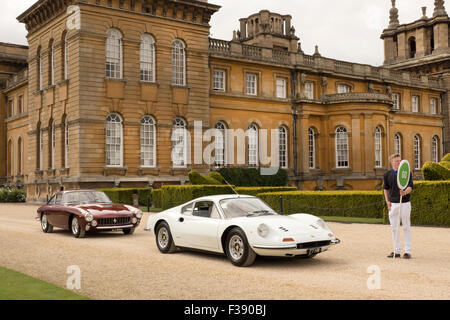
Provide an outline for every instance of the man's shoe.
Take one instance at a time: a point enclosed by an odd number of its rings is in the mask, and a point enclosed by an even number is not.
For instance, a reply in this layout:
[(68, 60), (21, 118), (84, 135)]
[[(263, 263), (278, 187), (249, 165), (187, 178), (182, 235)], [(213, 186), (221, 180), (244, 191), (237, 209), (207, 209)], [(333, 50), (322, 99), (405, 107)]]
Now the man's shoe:
[[(391, 252), (391, 254), (386, 257), (390, 258), (394, 258), (394, 252)], [(400, 258), (401, 256), (401, 254), (395, 254), (395, 258)]]
[(411, 254), (407, 253), (405, 253), (402, 258), (405, 259), (411, 259)]

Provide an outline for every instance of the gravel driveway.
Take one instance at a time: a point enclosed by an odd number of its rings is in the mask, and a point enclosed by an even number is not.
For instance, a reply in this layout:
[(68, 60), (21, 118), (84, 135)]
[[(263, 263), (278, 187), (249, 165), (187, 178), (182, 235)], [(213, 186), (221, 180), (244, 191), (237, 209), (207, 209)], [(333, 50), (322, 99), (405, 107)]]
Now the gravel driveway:
[[(450, 299), (450, 228), (413, 227), (413, 259), (407, 260), (385, 258), (391, 251), (391, 233), (389, 225), (377, 225), (328, 223), (343, 243), (312, 259), (257, 259), (254, 265), (248, 268), (235, 268), (225, 257), (193, 252), (183, 252), (165, 256), (156, 249), (154, 234), (143, 231), (148, 214), (133, 236), (125, 236), (121, 233), (88, 234), (85, 239), (76, 239), (67, 231), (57, 229), (51, 234), (44, 234), (40, 229), (39, 222), (34, 220), (37, 206), (22, 204), (0, 204), (0, 265), (64, 287), (69, 276), (67, 268), (73, 265), (79, 266), (81, 271), (81, 289), (76, 292), (97, 299), (311, 299)], [(380, 289), (369, 289), (367, 283), (374, 272), (370, 270), (380, 270)]]

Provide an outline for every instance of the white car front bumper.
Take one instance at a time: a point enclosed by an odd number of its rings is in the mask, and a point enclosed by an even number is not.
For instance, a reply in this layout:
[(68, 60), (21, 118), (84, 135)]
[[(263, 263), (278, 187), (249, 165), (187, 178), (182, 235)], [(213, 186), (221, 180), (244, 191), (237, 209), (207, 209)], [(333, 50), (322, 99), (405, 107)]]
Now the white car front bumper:
[(305, 256), (320, 253), (326, 251), (330, 247), (341, 242), (338, 238), (326, 241), (319, 241), (316, 243), (293, 243), (289, 244), (272, 246), (262, 245), (253, 245), (252, 248), (255, 252), (257, 254), (261, 256), (286, 257)]

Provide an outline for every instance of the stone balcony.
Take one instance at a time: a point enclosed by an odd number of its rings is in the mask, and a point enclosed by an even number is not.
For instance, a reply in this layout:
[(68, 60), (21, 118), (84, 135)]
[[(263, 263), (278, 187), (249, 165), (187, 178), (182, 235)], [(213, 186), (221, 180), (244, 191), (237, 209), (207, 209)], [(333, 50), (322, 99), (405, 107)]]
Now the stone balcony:
[(318, 54), (312, 55), (306, 55), (301, 52), (293, 52), (243, 44), (237, 41), (228, 41), (209, 38), (209, 49), (210, 55), (218, 57), (227, 57), (233, 59), (242, 60), (259, 61), (265, 64), (282, 65), (292, 69), (299, 68), (308, 72), (316, 72), (331, 75), (343, 75), (370, 81), (386, 82), (415, 87), (439, 89), (444, 89), (438, 78), (423, 76), (419, 76), (410, 72), (394, 70), (382, 67), (376, 67), (368, 65), (348, 62), (323, 57)]
[(6, 81), (6, 85), (5, 89), (7, 90), (12, 88), (28, 80), (28, 68), (24, 68), (26, 69), (23, 69), (17, 73), (13, 75)]
[(386, 94), (367, 92), (360, 93), (352, 92), (353, 93), (331, 94), (324, 95), (320, 97), (320, 101), (321, 101), (327, 104), (340, 103), (346, 103), (359, 102), (368, 103), (366, 102), (387, 104), (392, 106), (393, 102), (391, 98)]

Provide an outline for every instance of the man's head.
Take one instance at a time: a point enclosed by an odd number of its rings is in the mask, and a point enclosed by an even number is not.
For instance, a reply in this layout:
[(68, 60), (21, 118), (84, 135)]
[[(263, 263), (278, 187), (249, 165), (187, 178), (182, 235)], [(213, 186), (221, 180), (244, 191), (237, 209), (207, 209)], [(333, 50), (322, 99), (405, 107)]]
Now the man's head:
[(401, 156), (398, 154), (394, 154), (389, 157), (390, 163), (392, 167), (394, 170), (398, 170), (401, 160)]

